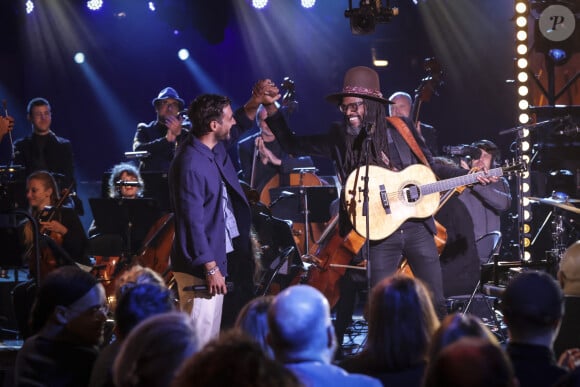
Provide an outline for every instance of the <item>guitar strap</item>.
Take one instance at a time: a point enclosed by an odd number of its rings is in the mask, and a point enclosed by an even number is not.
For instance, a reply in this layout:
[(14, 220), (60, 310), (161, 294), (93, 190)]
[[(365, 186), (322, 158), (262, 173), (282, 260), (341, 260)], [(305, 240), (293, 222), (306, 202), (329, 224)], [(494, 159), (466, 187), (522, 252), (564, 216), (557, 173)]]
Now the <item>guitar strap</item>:
[(405, 140), (415, 155), (422, 163), (428, 167), (430, 166), (423, 152), (417, 142), (415, 138), (406, 124), (400, 117), (386, 117), (387, 121), (393, 125)]

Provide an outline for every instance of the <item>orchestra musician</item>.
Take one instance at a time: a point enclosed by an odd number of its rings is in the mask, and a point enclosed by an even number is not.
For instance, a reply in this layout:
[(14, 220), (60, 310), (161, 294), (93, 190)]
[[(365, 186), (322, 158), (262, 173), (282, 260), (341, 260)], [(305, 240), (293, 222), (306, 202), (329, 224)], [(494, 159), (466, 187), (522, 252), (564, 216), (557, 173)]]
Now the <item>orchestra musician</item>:
[(166, 87), (159, 92), (157, 97), (152, 100), (152, 104), (155, 109), (157, 115), (155, 120), (148, 123), (139, 123), (134, 137), (133, 146), (133, 151), (145, 151), (149, 154), (141, 159), (139, 169), (142, 173), (146, 171), (167, 172), (170, 164), (174, 156), (176, 147), (183, 139), (186, 133), (183, 129), (184, 119), (179, 113), (184, 109), (184, 100), (180, 98), (176, 90), (171, 87)]
[[(59, 206), (62, 202), (57, 184), (51, 174), (46, 171), (33, 172), (27, 179), (26, 186), (26, 196), (32, 216), (37, 219), (40, 233), (39, 238), (40, 262), (39, 263), (41, 279), (57, 267), (78, 264), (81, 268), (90, 266), (90, 261), (85, 253), (87, 238), (82, 224), (76, 211), (71, 208)], [(34, 228), (28, 223), (24, 230), (24, 238), (31, 275), (31, 279), (16, 286), (13, 291), (13, 297), (15, 313), (21, 335), (26, 338), (29, 332), (27, 323), (37, 286), (37, 264), (35, 258), (32, 232)]]
[(298, 168), (305, 168), (314, 166), (310, 157), (304, 157), (294, 158), (284, 152), (265, 120), (267, 113), (263, 105), (259, 105), (256, 117), (256, 123), (260, 131), (238, 142), (238, 151), (239, 163), (241, 167), (241, 179), (253, 189), (260, 193), (264, 187), (274, 176), (282, 174), (287, 174)]
[[(13, 164), (24, 166), (26, 177), (36, 171), (43, 170), (51, 173), (61, 188), (72, 186), (74, 191), (74, 170), (73, 151), (71, 143), (68, 139), (58, 136), (51, 130), (52, 120), (52, 111), (49, 102), (44, 98), (34, 98), (27, 104), (27, 118), (32, 124), (32, 133), (24, 138), (17, 139), (14, 143), (14, 155)], [(74, 200), (74, 204), (70, 200), (65, 206), (76, 207), (81, 216), (83, 212), (80, 200)]]
[[(144, 185), (139, 171), (134, 165), (127, 163), (121, 163), (114, 166), (111, 171), (108, 184), (108, 194), (111, 199), (134, 199), (142, 196)], [(90, 255), (101, 256), (120, 256), (124, 249), (124, 243), (121, 235), (102, 234), (94, 219), (88, 230), (89, 240), (89, 246), (88, 251)]]

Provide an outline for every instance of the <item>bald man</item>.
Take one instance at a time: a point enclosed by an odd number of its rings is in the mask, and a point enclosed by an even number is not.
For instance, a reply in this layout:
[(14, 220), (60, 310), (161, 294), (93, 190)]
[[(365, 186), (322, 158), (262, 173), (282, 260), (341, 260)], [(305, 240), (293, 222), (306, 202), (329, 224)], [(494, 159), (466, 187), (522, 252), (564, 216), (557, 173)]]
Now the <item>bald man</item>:
[(369, 376), (358, 374), (350, 374), (331, 363), (336, 349), (336, 339), (331, 321), (329, 304), (323, 294), (316, 289), (307, 285), (297, 285), (288, 288), (277, 295), (268, 312), (268, 322), (270, 331), (268, 335), (268, 342), (274, 352), (276, 359), (281, 362), (296, 375), (304, 386), (309, 387), (334, 385), (339, 386), (381, 386), (380, 381)]

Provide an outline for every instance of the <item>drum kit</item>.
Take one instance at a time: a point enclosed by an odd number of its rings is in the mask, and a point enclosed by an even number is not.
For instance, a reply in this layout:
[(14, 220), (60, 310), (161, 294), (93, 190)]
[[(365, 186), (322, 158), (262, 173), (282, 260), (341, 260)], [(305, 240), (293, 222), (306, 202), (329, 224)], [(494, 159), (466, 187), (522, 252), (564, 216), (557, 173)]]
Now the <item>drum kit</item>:
[(570, 242), (575, 242), (569, 240), (568, 235), (572, 235), (576, 227), (576, 222), (573, 214), (580, 215), (580, 208), (576, 206), (580, 203), (580, 199), (571, 198), (565, 193), (554, 191), (550, 197), (543, 198), (531, 196), (527, 198), (530, 202), (552, 207), (552, 209), (548, 214), (531, 243), (533, 244), (538, 236), (542, 231), (551, 219), (551, 234), (553, 247), (550, 253), (559, 261)]

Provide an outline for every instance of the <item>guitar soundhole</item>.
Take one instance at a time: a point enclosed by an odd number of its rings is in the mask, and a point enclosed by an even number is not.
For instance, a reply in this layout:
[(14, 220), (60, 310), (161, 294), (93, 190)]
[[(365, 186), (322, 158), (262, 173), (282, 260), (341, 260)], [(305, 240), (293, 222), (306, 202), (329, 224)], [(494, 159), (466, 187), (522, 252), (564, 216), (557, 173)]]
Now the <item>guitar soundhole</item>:
[(414, 185), (406, 185), (402, 190), (404, 197), (406, 202), (411, 203), (413, 203), (419, 200), (421, 195), (418, 186)]

